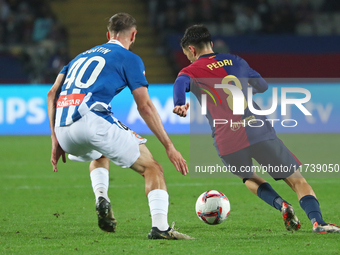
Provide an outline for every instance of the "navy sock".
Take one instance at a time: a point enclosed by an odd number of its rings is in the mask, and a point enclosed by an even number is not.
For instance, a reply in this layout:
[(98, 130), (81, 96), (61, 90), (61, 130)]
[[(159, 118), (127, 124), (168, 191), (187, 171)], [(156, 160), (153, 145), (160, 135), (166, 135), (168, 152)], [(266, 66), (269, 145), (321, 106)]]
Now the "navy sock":
[(313, 196), (311, 195), (307, 195), (303, 197), (299, 200), (301, 208), (305, 211), (305, 213), (311, 221), (313, 225), (315, 221), (319, 224), (325, 224), (325, 222), (322, 217), (321, 211), (320, 209), (318, 200)]
[(258, 188), (257, 193), (258, 197), (273, 207), (279, 210), (281, 210), (282, 204), (284, 202), (289, 203), (284, 200), (281, 197), (271, 186), (269, 183), (265, 182), (266, 183), (262, 183)]

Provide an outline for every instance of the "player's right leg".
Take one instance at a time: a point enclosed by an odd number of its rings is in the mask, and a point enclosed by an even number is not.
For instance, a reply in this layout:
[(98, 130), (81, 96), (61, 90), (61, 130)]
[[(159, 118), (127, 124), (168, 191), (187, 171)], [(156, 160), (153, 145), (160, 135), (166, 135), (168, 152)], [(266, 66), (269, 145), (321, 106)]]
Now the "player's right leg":
[(148, 236), (149, 239), (168, 239), (172, 240), (185, 239), (193, 239), (189, 236), (181, 233), (177, 231), (173, 227), (169, 227), (168, 222), (168, 214), (169, 198), (166, 187), (163, 170), (161, 165), (156, 161), (155, 161), (150, 152), (144, 144), (139, 145), (140, 155), (136, 162), (130, 167), (143, 176), (145, 180), (145, 193), (148, 198), (150, 210), (152, 221), (152, 227), (151, 231)]
[[(150, 211), (151, 211), (153, 227), (157, 227), (162, 235), (166, 237), (166, 239), (185, 239), (185, 235), (178, 233), (176, 233), (169, 227), (167, 219), (168, 207), (168, 195), (164, 178), (163, 170), (160, 164), (154, 160), (150, 152), (144, 144), (146, 140), (128, 128), (123, 124), (113, 117), (104, 119), (90, 114), (88, 118), (91, 120), (92, 126), (96, 126), (95, 131), (89, 142), (92, 148), (108, 158), (115, 164), (124, 168), (131, 168), (141, 174), (145, 179), (145, 192), (149, 200)], [(164, 235), (165, 231), (169, 236)]]
[[(251, 153), (252, 157), (256, 159), (259, 164), (267, 167), (267, 172), (276, 180), (281, 180), (291, 175), (292, 172), (299, 167), (299, 162), (286, 147), (285, 147), (280, 139), (276, 138), (277, 139), (273, 139), (260, 142), (251, 146)], [(284, 221), (285, 226), (287, 230), (297, 230), (301, 228), (301, 224), (296, 215), (292, 206), (288, 202), (284, 200), (270, 187), (264, 187), (263, 193), (265, 194), (268, 192), (265, 190), (272, 190), (271, 193), (273, 196), (277, 196), (273, 202), (274, 207), (281, 211), (281, 214)], [(277, 171), (280, 167), (284, 167), (282, 171), (281, 170)]]
[(299, 171), (297, 171), (284, 180), (296, 193), (298, 197), (300, 205), (313, 225), (313, 232), (318, 233), (333, 233), (335, 232), (340, 233), (340, 227), (334, 224), (330, 223), (326, 223), (323, 219), (320, 208), (318, 200), (313, 190)]
[(260, 198), (268, 204), (275, 208), (275, 209), (280, 210), (285, 226), (288, 231), (294, 230), (298, 230), (301, 226), (300, 222), (295, 214), (293, 207), (286, 201), (282, 199), (282, 197), (273, 189), (271, 185), (262, 178), (261, 178), (255, 174), (251, 178), (247, 179), (243, 179), (243, 180), (250, 191), (251, 191)]
[(291, 153), (279, 138), (264, 141), (254, 145), (254, 150), (253, 154), (255, 159), (262, 165), (283, 167), (281, 172), (268, 172), (272, 177), (277, 180), (283, 179), (296, 193), (298, 197), (300, 205), (312, 223), (314, 232), (340, 232), (340, 228), (333, 224), (324, 223), (318, 201), (312, 188), (302, 176), (300, 172), (297, 170), (301, 164), (299, 160)]

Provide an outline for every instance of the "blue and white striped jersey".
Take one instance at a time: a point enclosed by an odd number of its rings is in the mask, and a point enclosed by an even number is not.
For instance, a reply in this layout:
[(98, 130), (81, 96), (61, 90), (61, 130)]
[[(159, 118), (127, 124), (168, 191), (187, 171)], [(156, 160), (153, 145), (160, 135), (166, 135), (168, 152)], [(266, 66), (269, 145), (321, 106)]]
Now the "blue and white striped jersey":
[(139, 87), (148, 85), (145, 75), (145, 68), (143, 62), (139, 56), (124, 48), (120, 42), (115, 40), (112, 40), (105, 44), (97, 46), (80, 54), (61, 70), (61, 73), (66, 75), (66, 77), (59, 96), (56, 107), (56, 113), (55, 126), (67, 126), (78, 120), (90, 110), (96, 112), (102, 116), (108, 115), (112, 115), (110, 103), (114, 96), (121, 92), (127, 85), (131, 91)]

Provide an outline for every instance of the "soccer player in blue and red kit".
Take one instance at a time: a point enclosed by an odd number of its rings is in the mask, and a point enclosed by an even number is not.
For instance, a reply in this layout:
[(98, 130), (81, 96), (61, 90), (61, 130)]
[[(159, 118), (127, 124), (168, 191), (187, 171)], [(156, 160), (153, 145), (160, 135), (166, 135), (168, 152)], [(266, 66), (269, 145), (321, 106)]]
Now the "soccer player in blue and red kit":
[[(212, 90), (218, 99), (218, 104), (206, 97), (205, 102), (207, 110), (206, 116), (208, 119), (213, 133), (214, 143), (218, 154), (225, 165), (236, 169), (235, 174), (241, 178), (249, 190), (274, 208), (280, 210), (287, 230), (298, 230), (301, 225), (291, 205), (286, 201), (274, 190), (270, 184), (251, 171), (242, 171), (242, 169), (252, 169), (252, 157), (263, 166), (273, 167), (288, 166), (290, 170), (286, 172), (268, 172), (276, 180), (283, 180), (296, 192), (301, 206), (313, 224), (313, 232), (321, 233), (340, 232), (340, 228), (332, 223), (327, 223), (323, 220), (318, 201), (313, 190), (297, 169), (301, 164), (298, 160), (277, 137), (274, 129), (265, 116), (253, 114), (248, 107), (249, 102), (244, 99), (244, 115), (233, 115), (233, 96), (230, 90), (225, 88), (216, 88), (214, 84), (225, 84), (237, 86), (247, 100), (248, 86), (252, 86), (253, 94), (267, 91), (268, 85), (262, 77), (248, 65), (246, 61), (235, 55), (213, 52), (210, 33), (204, 25), (194, 25), (187, 29), (181, 41), (183, 52), (192, 63), (181, 70), (174, 84), (173, 90), (175, 107), (173, 112), (179, 116), (186, 117), (189, 104), (185, 102), (185, 93), (191, 91), (197, 98), (202, 105), (202, 95)], [(251, 102), (255, 109), (260, 110), (255, 102)]]

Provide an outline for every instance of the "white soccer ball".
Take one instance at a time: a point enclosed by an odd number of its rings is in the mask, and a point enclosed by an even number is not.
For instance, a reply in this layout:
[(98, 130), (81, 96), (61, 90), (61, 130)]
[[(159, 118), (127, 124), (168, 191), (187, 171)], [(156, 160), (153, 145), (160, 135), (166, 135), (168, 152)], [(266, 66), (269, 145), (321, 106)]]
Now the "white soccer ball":
[(230, 212), (230, 203), (227, 197), (222, 193), (218, 191), (214, 190), (208, 190), (199, 196), (196, 202), (196, 213), (200, 220), (208, 224), (213, 225), (219, 224), (223, 222), (228, 216)]

